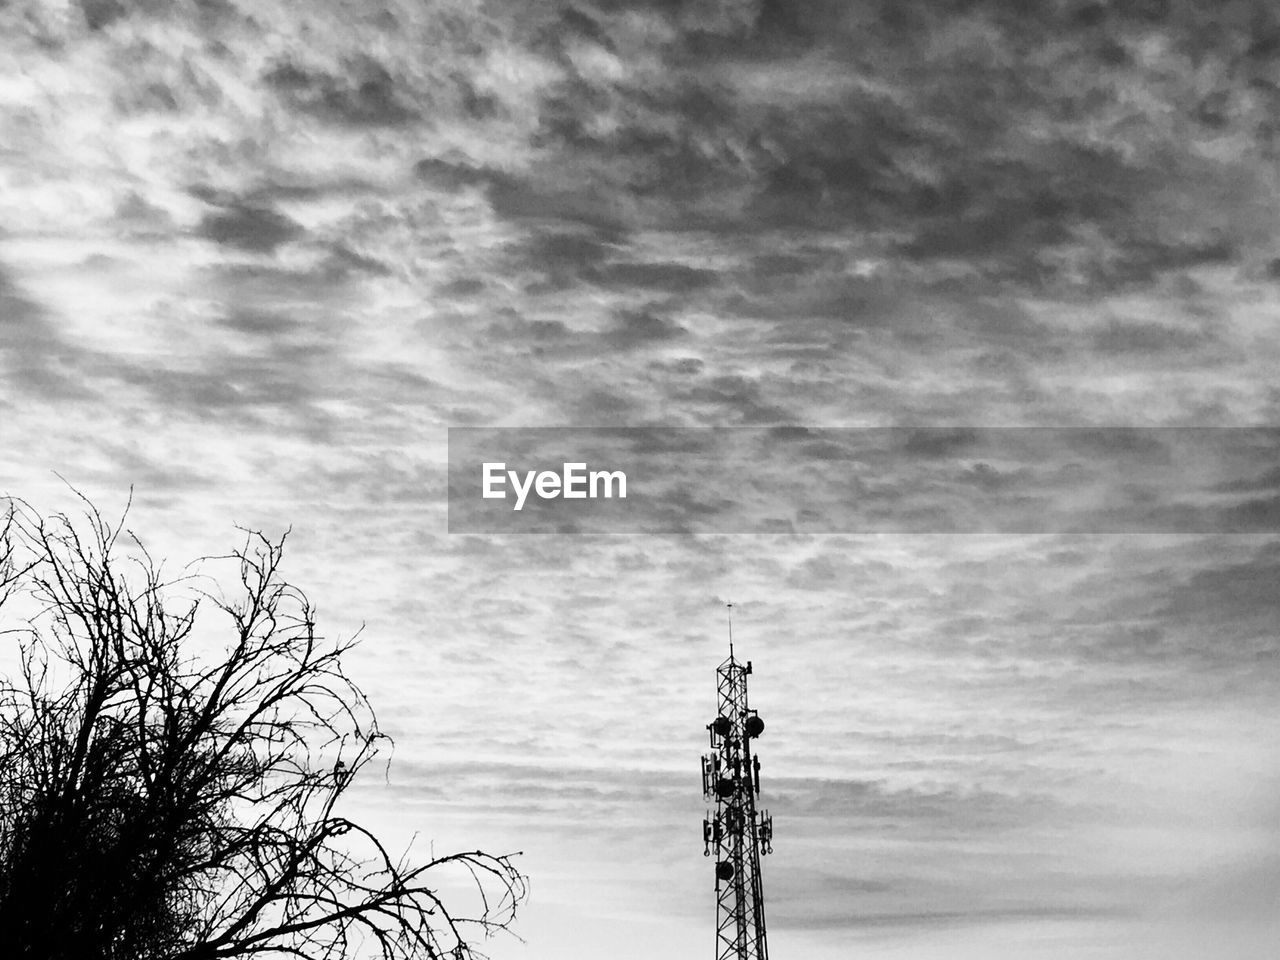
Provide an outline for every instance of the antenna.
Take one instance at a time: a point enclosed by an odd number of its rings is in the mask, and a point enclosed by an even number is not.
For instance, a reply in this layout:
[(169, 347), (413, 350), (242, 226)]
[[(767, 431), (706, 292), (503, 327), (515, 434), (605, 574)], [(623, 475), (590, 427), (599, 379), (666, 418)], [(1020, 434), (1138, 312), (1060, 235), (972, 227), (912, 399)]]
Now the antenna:
[(707, 726), (712, 752), (702, 756), (703, 798), (716, 803), (714, 817), (709, 810), (703, 823), (704, 857), (714, 856), (717, 915), (715, 960), (768, 960), (760, 863), (761, 856), (772, 852), (773, 823), (769, 812), (756, 810), (756, 797), (760, 791), (760, 760), (752, 755), (752, 742), (762, 734), (765, 722), (748, 706), (747, 678), (752, 672), (751, 663), (739, 664), (733, 654), (731, 607), (729, 602), (730, 634), (730, 657), (717, 668), (718, 714)]
[(726, 603), (728, 622), (728, 631), (730, 658), (732, 660), (734, 655), (733, 644), (732, 619), (732, 609), (734, 605), (731, 601)]

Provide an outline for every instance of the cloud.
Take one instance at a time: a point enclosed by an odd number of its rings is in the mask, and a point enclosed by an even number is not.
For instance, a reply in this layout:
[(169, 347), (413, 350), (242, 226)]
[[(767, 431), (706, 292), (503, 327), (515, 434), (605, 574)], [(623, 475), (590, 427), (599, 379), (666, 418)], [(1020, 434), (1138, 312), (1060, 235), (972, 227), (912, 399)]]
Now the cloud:
[(400, 126), (419, 120), (420, 113), (410, 100), (403, 87), (380, 62), (368, 57), (357, 57), (344, 64), (342, 73), (336, 76), (304, 68), (290, 61), (275, 65), (263, 75), (263, 82), (293, 107), (333, 123), (355, 126)]
[(603, 285), (626, 289), (655, 289), (674, 294), (686, 294), (714, 284), (716, 280), (715, 272), (678, 263), (614, 263), (600, 273), (599, 280)]
[(54, 320), (43, 307), (29, 298), (17, 287), (6, 270), (0, 273), (0, 315), (5, 320), (0, 327), (0, 348), (3, 352), (11, 381), (31, 392), (41, 401), (87, 401), (95, 398), (95, 393), (74, 374), (78, 351), (77, 347), (62, 337)]
[(201, 223), (200, 233), (217, 243), (225, 244), (254, 252), (269, 253), (274, 251), (282, 244), (297, 238), (301, 232), (293, 222), (275, 211), (255, 207), (233, 206), (227, 209), (207, 216)]
[(653, 343), (660, 343), (679, 338), (687, 332), (683, 328), (667, 319), (648, 311), (622, 312), (616, 319), (614, 328), (605, 334), (605, 340), (610, 346), (620, 349), (627, 349)]

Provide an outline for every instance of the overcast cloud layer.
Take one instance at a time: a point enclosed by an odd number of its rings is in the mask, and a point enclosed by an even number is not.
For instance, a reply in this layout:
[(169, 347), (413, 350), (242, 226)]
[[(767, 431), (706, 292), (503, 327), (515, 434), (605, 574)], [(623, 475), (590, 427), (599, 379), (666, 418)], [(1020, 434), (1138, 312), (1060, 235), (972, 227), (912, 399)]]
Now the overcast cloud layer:
[[(446, 532), (447, 427), (1280, 427), (1280, 14), (1270, 2), (837, 2), (335, 2), (84, 0), (0, 8), (0, 489), (51, 509), (69, 500), (58, 473), (113, 513), (135, 489), (131, 526), (175, 565), (235, 542), (234, 524), (293, 530), (291, 564), (335, 633), (367, 626), (357, 670), (399, 744), (389, 781), (364, 783), (356, 802), (387, 830), (425, 845), (523, 849), (534, 892), (517, 942), (493, 945), (498, 959), (705, 957), (712, 948), (712, 873), (701, 855), (698, 765), (725, 647), (723, 600), (737, 601), (739, 652), (755, 661), (751, 697), (765, 719), (762, 798), (775, 815), (777, 853), (763, 864), (773, 954), (784, 957), (1262, 960), (1280, 935), (1280, 639), (1277, 460), (1269, 447), (1212, 482), (1271, 524), (1172, 528), (1160, 535), (946, 536), (965, 519), (939, 497), (937, 526), (911, 535), (463, 536)], [(1163, 509), (1160, 467), (1136, 451), (1133, 469)], [(800, 502), (815, 488), (799, 460), (790, 475)]]

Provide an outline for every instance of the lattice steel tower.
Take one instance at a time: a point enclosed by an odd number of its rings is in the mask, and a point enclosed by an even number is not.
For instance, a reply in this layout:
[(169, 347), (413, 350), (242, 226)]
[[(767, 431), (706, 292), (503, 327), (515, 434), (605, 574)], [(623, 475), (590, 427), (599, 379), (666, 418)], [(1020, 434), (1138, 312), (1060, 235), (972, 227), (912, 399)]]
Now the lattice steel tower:
[(760, 856), (772, 852), (772, 817), (765, 811), (756, 812), (756, 801), (760, 788), (760, 760), (752, 754), (751, 744), (764, 730), (763, 720), (748, 706), (747, 678), (752, 672), (751, 662), (743, 664), (734, 659), (731, 618), (729, 628), (730, 657), (717, 668), (719, 714), (707, 727), (713, 752), (702, 757), (704, 799), (715, 799), (715, 813), (704, 818), (704, 856), (714, 856), (717, 904), (716, 960), (768, 960)]

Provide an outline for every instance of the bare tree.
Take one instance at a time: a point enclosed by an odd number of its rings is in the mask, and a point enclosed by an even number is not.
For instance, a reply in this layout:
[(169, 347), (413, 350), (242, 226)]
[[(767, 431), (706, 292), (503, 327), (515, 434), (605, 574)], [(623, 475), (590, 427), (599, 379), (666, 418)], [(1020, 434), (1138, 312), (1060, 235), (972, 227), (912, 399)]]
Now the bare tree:
[[(353, 641), (327, 641), (318, 634), (312, 604), (280, 575), (284, 542), (253, 533), (231, 557), (239, 579), (231, 596), (190, 590), (185, 601), (135, 540), (132, 558), (122, 559), (122, 523), (110, 524), (90, 506), (81, 522), (60, 514), (47, 519), (15, 502), (0, 533), (0, 602), (29, 608), (5, 637), (17, 639), (20, 668), (0, 683), (0, 940), (11, 957), (78, 960), (203, 960), (264, 955), (329, 960), (370, 956), (385, 960), (481, 957), (472, 941), (507, 927), (527, 889), (511, 858), (470, 850), (416, 864), (389, 853), (373, 832), (339, 813), (337, 802), (386, 741), (366, 697), (341, 669)], [(227, 647), (214, 659), (196, 656), (191, 634), (206, 611), (223, 615)], [(438, 892), (459, 871), (471, 891)]]

